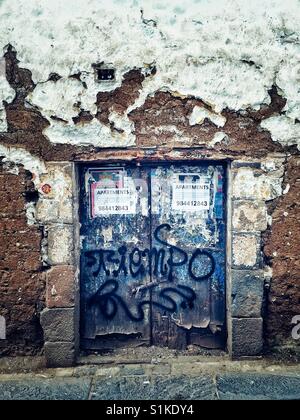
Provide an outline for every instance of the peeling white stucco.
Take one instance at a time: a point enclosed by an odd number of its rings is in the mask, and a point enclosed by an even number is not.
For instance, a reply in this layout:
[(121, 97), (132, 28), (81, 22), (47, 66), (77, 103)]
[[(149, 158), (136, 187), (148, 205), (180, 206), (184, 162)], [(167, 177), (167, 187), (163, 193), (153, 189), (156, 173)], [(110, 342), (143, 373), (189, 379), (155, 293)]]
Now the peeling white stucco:
[(211, 112), (205, 108), (202, 108), (198, 106), (195, 106), (191, 115), (189, 119), (190, 125), (193, 125), (202, 124), (206, 118), (207, 119), (209, 120), (218, 127), (223, 127), (226, 123), (226, 118), (221, 115), (216, 114)]
[(72, 121), (68, 124), (58, 121), (53, 121), (50, 126), (45, 129), (45, 133), (49, 139), (58, 144), (68, 143), (79, 146), (84, 145), (82, 146), (92, 145), (96, 147), (123, 147), (133, 145), (135, 141), (135, 137), (128, 129), (128, 124), (123, 126), (122, 125), (124, 132), (115, 131), (111, 131), (110, 127), (100, 123), (97, 119), (93, 119), (89, 124), (81, 124), (75, 125)]
[[(291, 125), (300, 117), (299, 69), (300, 45), (300, 0), (265, 0), (221, 0), (217, 2), (212, 0), (75, 0), (71, 2), (40, 0), (2, 0), (0, 8), (0, 43), (3, 49), (10, 43), (16, 49), (21, 66), (30, 70), (36, 86), (28, 101), (38, 107), (51, 124), (45, 133), (53, 143), (96, 144), (103, 146), (124, 145), (132, 144), (134, 140), (127, 116), (131, 110), (143, 104), (146, 98), (159, 90), (168, 91), (184, 96), (194, 96), (203, 100), (218, 114), (225, 108), (240, 110), (248, 108), (259, 109), (262, 105), (271, 103), (268, 91), (275, 83), (287, 101), (285, 111)], [(96, 92), (112, 90), (121, 85), (124, 73), (139, 67), (145, 74), (153, 64), (157, 69), (157, 75), (145, 78), (138, 100), (119, 121), (118, 129), (124, 131), (121, 136), (109, 133), (110, 128), (94, 121), (79, 128), (75, 127), (72, 119), (82, 110), (88, 111), (94, 116), (96, 112)], [(102, 83), (96, 82), (92, 64), (105, 62), (116, 69), (116, 82)], [(6, 129), (5, 117), (2, 105), (3, 100), (9, 101), (13, 100), (13, 92), (0, 74), (0, 131)], [(268, 124), (274, 140), (290, 145), (275, 126)], [(58, 73), (62, 78), (56, 82), (48, 80), (51, 73)], [(81, 81), (69, 76), (81, 73)], [(51, 116), (63, 119), (66, 123), (52, 120)]]
[(12, 102), (15, 96), (15, 92), (10, 86), (6, 78), (6, 71), (5, 60), (2, 56), (2, 58), (0, 58), (0, 132), (3, 132), (7, 130), (6, 115), (5, 109), (4, 106), (4, 101), (8, 103)]
[(214, 136), (212, 140), (208, 143), (209, 147), (214, 147), (215, 145), (224, 141), (228, 141), (229, 139), (226, 133), (222, 132), (217, 132)]
[[(89, 96), (89, 91), (85, 89), (82, 83), (78, 80), (74, 78), (62, 78), (56, 82), (51, 81), (37, 85), (33, 92), (28, 98), (30, 102), (38, 107), (49, 120), (53, 116), (60, 118), (68, 122), (72, 122), (72, 118), (76, 117), (81, 109), (90, 110), (92, 114), (96, 114), (97, 110), (95, 103), (96, 98), (95, 95)], [(61, 95), (57, 95), (59, 91)]]
[[(39, 159), (31, 154), (27, 151), (21, 148), (11, 147), (7, 147), (0, 144), (0, 159), (4, 162), (11, 163), (16, 165), (23, 165), (26, 170), (30, 171), (33, 175), (33, 182), (38, 183), (41, 175), (46, 173), (46, 168), (44, 163)], [(15, 173), (18, 173), (18, 169), (15, 165), (14, 167), (13, 169)]]
[(274, 141), (278, 142), (284, 146), (288, 146), (297, 145), (300, 151), (300, 123), (297, 123), (291, 119), (285, 116), (276, 116), (265, 120), (261, 124), (262, 128), (269, 130), (271, 132), (272, 138)]

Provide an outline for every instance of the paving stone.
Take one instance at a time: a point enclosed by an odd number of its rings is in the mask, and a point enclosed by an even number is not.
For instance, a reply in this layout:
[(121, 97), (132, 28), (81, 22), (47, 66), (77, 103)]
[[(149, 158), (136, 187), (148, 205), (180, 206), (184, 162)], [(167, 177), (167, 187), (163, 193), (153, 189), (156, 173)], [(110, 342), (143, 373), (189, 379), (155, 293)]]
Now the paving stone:
[(145, 375), (145, 367), (141, 365), (124, 365), (121, 371), (121, 374), (124, 376), (132, 376), (141, 375)]
[(154, 364), (152, 365), (147, 365), (146, 369), (146, 373), (150, 375), (170, 375), (171, 373), (171, 365), (169, 364)]
[(120, 374), (122, 368), (117, 366), (112, 366), (114, 367), (102, 367), (97, 369), (96, 372), (96, 376), (101, 377), (113, 377), (119, 374)]
[(142, 376), (136, 376), (134, 377), (113, 378), (109, 380), (97, 380), (93, 389), (92, 399), (99, 400), (172, 400), (194, 400), (215, 399), (216, 395), (213, 378), (208, 376), (200, 376), (196, 378), (191, 378), (187, 376), (152, 377)]
[(294, 376), (258, 374), (234, 373), (232, 374), (225, 374), (217, 377), (217, 387), (219, 398), (223, 400), (291, 400), (295, 399), (300, 400), (300, 374), (298, 377)]
[(87, 400), (89, 394), (91, 379), (87, 378), (73, 379), (75, 378), (66, 378), (62, 379), (40, 379), (18, 380), (14, 380), (2, 382), (0, 378), (0, 399), (3, 400)]
[(124, 400), (176, 400), (180, 401), (197, 400), (214, 400), (218, 399), (227, 400), (300, 400), (300, 372), (268, 373), (252, 373), (240, 372), (219, 374), (216, 378), (213, 374), (194, 377), (184, 376), (132, 376), (126, 377), (118, 375), (112, 378), (102, 377), (94, 377), (92, 386), (92, 376), (69, 377), (70, 373), (66, 371), (67, 377), (58, 375), (54, 378), (43, 378), (39, 375), (21, 375), (17, 376), (5, 375), (0, 376), (0, 400), (84, 400), (88, 399), (113, 401)]
[(109, 401), (120, 400), (125, 399), (122, 396), (121, 387), (121, 383), (127, 382), (125, 378), (111, 378), (109, 379), (105, 378), (100, 379), (96, 379), (94, 384), (91, 395), (91, 400), (105, 400)]
[(166, 378), (158, 377), (154, 379), (153, 399), (172, 400), (211, 400), (216, 398), (214, 383), (212, 377), (200, 375), (192, 378), (188, 376), (168, 377)]

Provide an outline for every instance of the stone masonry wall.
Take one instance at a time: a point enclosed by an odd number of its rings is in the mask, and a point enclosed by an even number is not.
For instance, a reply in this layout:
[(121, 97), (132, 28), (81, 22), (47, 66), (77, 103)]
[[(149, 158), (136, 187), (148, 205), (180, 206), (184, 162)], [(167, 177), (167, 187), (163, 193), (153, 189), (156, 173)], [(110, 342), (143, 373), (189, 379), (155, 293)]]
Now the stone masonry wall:
[[(235, 356), (256, 355), (263, 353), (299, 354), (299, 341), (291, 339), (292, 317), (300, 314), (299, 277), (299, 211), (300, 147), (299, 46), (300, 34), (299, 1), (220, 0), (217, 7), (209, 2), (169, 0), (162, 5), (154, 1), (134, 0), (74, 0), (72, 10), (61, 1), (33, 0), (23, 5), (17, 0), (3, 0), (0, 4), (0, 44), (3, 50), (0, 60), (0, 214), (1, 253), (0, 258), (0, 315), (7, 319), (7, 340), (0, 340), (0, 355), (35, 354), (43, 347), (49, 364), (72, 364), (78, 347), (78, 286), (76, 228), (75, 163), (90, 161), (127, 161), (226, 160), (231, 168), (230, 196), (232, 227), (230, 233), (232, 261), (230, 269), (228, 309), (230, 345)], [(104, 82), (98, 79), (98, 69), (114, 69), (115, 79)]]
[(35, 226), (29, 226), (26, 215), (26, 208), (30, 212), (30, 203), (36, 199), (36, 194), (29, 173), (21, 169), (19, 175), (15, 173), (9, 173), (0, 164), (0, 278), (0, 313), (5, 318), (7, 327), (6, 340), (0, 340), (0, 356), (22, 354), (35, 354), (40, 351), (43, 345), (43, 335), (39, 320), (39, 315), (44, 306), (44, 293), (45, 285), (43, 280), (42, 265), (40, 256), (41, 250), (42, 232)]
[(299, 253), (300, 247), (300, 161), (299, 157), (293, 157), (288, 161), (287, 168), (286, 181), (287, 194), (278, 200), (275, 207), (271, 208), (273, 221), (272, 229), (266, 234), (264, 252), (266, 256), (272, 263), (273, 273), (268, 302), (268, 310), (266, 320), (266, 335), (269, 348), (276, 348), (282, 356), (292, 353), (296, 346), (294, 341), (291, 336), (291, 319), (295, 316), (299, 316), (300, 296), (300, 257)]

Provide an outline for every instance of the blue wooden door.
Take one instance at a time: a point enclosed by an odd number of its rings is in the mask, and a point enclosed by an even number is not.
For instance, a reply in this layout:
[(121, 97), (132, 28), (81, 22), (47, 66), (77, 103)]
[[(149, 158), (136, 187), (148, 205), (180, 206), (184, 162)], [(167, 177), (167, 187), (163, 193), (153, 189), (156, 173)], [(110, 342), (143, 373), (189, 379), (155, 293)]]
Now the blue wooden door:
[(173, 166), (159, 166), (151, 170), (151, 236), (153, 240), (152, 247), (164, 250), (164, 262), (160, 265), (160, 269), (153, 273), (151, 282), (158, 285), (153, 289), (153, 301), (165, 295), (164, 303), (167, 307), (171, 297), (174, 301), (174, 309), (168, 311), (154, 305), (152, 311), (153, 344), (183, 349), (190, 345), (197, 345), (207, 348), (221, 348), (225, 343), (225, 232), (224, 167), (219, 165), (175, 165)]
[(125, 165), (83, 168), (81, 175), (81, 326), (82, 347), (89, 349), (96, 349), (146, 345), (155, 345), (183, 349), (190, 345), (213, 349), (223, 347), (225, 342), (225, 175), (223, 165), (203, 164), (199, 165), (148, 165), (136, 166)]

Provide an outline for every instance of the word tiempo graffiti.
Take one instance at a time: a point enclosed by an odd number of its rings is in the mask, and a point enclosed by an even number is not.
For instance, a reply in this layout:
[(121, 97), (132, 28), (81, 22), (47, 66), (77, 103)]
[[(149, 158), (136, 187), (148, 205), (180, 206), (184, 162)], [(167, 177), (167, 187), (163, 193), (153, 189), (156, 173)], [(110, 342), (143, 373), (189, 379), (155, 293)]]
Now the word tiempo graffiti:
[[(176, 268), (186, 266), (191, 279), (197, 282), (208, 280), (215, 273), (216, 263), (211, 253), (203, 249), (196, 249), (189, 258), (188, 253), (163, 239), (163, 232), (170, 232), (172, 227), (168, 224), (162, 224), (154, 231), (154, 239), (163, 246), (159, 248), (144, 249), (134, 248), (130, 253), (125, 245), (120, 247), (116, 250), (90, 250), (85, 253), (85, 264), (95, 278), (104, 274), (108, 279), (89, 300), (89, 305), (98, 305), (103, 316), (108, 320), (112, 320), (117, 314), (118, 308), (122, 308), (129, 319), (136, 322), (142, 321), (145, 317), (144, 306), (151, 305), (170, 313), (178, 312), (178, 305), (174, 296), (181, 298), (180, 308), (192, 310), (197, 296), (193, 289), (184, 285), (174, 284)], [(123, 298), (118, 293), (120, 286), (117, 280), (121, 273), (125, 276), (129, 275), (134, 279), (138, 277), (142, 278), (146, 275), (162, 277), (165, 281), (175, 285), (163, 287), (163, 282), (157, 283), (149, 283), (146, 288), (158, 295), (156, 300), (152, 295), (152, 299), (144, 299), (138, 302), (135, 311), (131, 311)], [(204, 271), (196, 272), (199, 268), (199, 262)]]
[[(162, 248), (158, 249), (156, 248), (140, 250), (139, 248), (135, 248), (128, 254), (126, 245), (121, 247), (117, 250), (92, 250), (85, 253), (87, 267), (94, 267), (92, 272), (94, 277), (97, 277), (103, 270), (107, 277), (112, 276), (117, 279), (121, 272), (126, 276), (130, 273), (133, 278), (142, 277), (146, 274), (165, 277), (171, 283), (174, 278), (174, 269), (188, 264), (188, 272), (190, 277), (196, 281), (200, 281), (209, 279), (215, 271), (215, 261), (211, 253), (203, 249), (196, 249), (190, 259), (185, 251), (169, 243), (161, 238), (160, 235), (163, 230), (171, 232), (171, 226), (167, 224), (162, 224), (154, 231), (154, 239), (168, 249)], [(207, 267), (207, 272), (197, 275), (194, 268), (200, 257), (206, 259), (208, 263), (204, 265)], [(116, 265), (119, 267), (112, 270), (108, 269), (110, 265)], [(143, 258), (147, 258), (148, 263), (146, 265)]]

